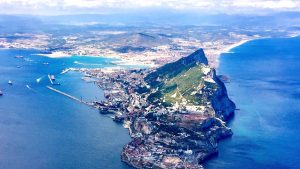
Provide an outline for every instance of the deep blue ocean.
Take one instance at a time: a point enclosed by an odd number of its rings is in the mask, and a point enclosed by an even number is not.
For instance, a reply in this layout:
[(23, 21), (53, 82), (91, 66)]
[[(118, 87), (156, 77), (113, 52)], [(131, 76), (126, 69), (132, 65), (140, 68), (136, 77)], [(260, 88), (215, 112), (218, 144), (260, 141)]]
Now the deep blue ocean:
[[(0, 169), (51, 169), (58, 168), (67, 169), (110, 168), (114, 169), (121, 168), (130, 168), (120, 161), (120, 154), (123, 146), (130, 141), (127, 129), (117, 124), (108, 116), (100, 115), (97, 110), (81, 104), (68, 98), (47, 89), (45, 85), (50, 85), (47, 74), (54, 74), (58, 82), (63, 85), (54, 87), (58, 89), (88, 101), (103, 99), (103, 93), (97, 86), (92, 83), (87, 83), (81, 80), (81, 73), (71, 72), (61, 75), (60, 74), (63, 69), (71, 67), (103, 67), (114, 66), (111, 59), (74, 56), (70, 58), (64, 58), (54, 59), (33, 55), (41, 52), (33, 50), (11, 50), (0, 50), (0, 89), (5, 93), (0, 98)], [(23, 55), (24, 59), (14, 58), (18, 55)], [(8, 80), (13, 82), (12, 86), (8, 85)]]
[(206, 168), (211, 169), (289, 169), (300, 169), (300, 37), (294, 38), (277, 38), (254, 40), (246, 43), (233, 49), (228, 53), (222, 53), (220, 67), (217, 73), (229, 76), (231, 82), (226, 84), (229, 96), (236, 103), (238, 110), (229, 124), (234, 133), (233, 137), (220, 142), (219, 147), (219, 155), (206, 163)]

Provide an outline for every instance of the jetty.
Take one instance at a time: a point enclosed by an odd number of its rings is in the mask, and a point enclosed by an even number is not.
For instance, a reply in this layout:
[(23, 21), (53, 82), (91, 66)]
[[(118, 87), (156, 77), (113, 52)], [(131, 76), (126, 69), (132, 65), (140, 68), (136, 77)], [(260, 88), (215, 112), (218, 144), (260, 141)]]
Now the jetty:
[(71, 70), (68, 68), (66, 69), (65, 69), (60, 73), (63, 74), (64, 74), (68, 72), (69, 71)]
[(53, 83), (52, 79), (48, 73), (48, 77), (51, 84), (53, 85)]
[(91, 103), (84, 101), (83, 100), (71, 95), (61, 91), (52, 87), (48, 86), (46, 86), (47, 88), (55, 92), (67, 97), (71, 99), (87, 105), (90, 106), (95, 106), (93, 105), (95, 104)]

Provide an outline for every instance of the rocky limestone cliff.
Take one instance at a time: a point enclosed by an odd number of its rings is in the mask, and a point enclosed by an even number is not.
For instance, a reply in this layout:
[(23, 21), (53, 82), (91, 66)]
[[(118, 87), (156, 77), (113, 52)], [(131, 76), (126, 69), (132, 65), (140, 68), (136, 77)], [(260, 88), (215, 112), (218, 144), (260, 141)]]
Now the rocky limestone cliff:
[(213, 72), (213, 77), (214, 81), (218, 84), (219, 88), (218, 89), (215, 93), (213, 98), (211, 99), (212, 105), (215, 111), (217, 116), (223, 120), (227, 120), (234, 115), (234, 112), (236, 108), (234, 102), (229, 99), (225, 85), (217, 76), (216, 73), (215, 69)]
[(225, 85), (216, 75), (216, 71), (208, 66), (208, 62), (202, 49), (199, 49), (194, 53), (175, 62), (167, 64), (148, 74), (144, 80), (149, 86), (149, 93), (141, 94), (141, 98), (145, 98), (149, 106), (141, 111), (137, 115), (130, 118), (131, 124), (129, 128), (132, 141), (124, 147), (122, 154), (122, 160), (128, 164), (136, 168), (189, 168), (194, 169), (203, 168), (201, 164), (204, 160), (218, 152), (217, 147), (218, 141), (233, 134), (230, 128), (226, 127), (226, 122), (233, 114), (235, 109), (235, 105), (228, 97)]
[(203, 48), (199, 49), (193, 53), (186, 57), (184, 57), (178, 61), (181, 62), (185, 65), (195, 62), (197, 62), (201, 63), (205, 65), (208, 65), (208, 61), (206, 57), (203, 49), (201, 49)]

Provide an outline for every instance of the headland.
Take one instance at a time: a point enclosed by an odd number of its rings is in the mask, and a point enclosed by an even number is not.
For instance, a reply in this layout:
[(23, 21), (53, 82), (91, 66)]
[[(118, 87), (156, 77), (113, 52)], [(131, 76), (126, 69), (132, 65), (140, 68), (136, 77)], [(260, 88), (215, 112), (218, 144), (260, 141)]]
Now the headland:
[(103, 89), (106, 100), (99, 102), (94, 102), (94, 106), (103, 114), (111, 114), (114, 121), (119, 123), (123, 123), (124, 127), (128, 128), (132, 141), (124, 146), (121, 156), (123, 161), (136, 168), (202, 168), (202, 162), (218, 152), (217, 147), (218, 141), (233, 134), (230, 128), (226, 127), (226, 122), (233, 114), (235, 109), (235, 105), (228, 97), (224, 83), (218, 77), (215, 70), (208, 65), (208, 61), (202, 49), (200, 49), (195, 52), (174, 62), (165, 65), (155, 69), (137, 69), (106, 71), (99, 69), (77, 69), (92, 77), (97, 78), (99, 87)]

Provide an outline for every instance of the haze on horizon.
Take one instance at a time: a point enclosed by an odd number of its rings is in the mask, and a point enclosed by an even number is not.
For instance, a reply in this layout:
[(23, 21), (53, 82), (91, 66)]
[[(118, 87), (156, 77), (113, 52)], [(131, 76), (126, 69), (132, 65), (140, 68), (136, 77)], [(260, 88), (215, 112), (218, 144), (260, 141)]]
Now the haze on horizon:
[(117, 13), (145, 10), (179, 11), (191, 11), (209, 13), (245, 14), (244, 13), (258, 14), (273, 12), (279, 12), (292, 11), (296, 12), (300, 11), (300, 1), (296, 0), (238, 0), (240, 1), (232, 0), (183, 0), (185, 1), (177, 0), (102, 0), (0, 0), (0, 14), (19, 14), (42, 15), (80, 14), (94, 14)]

